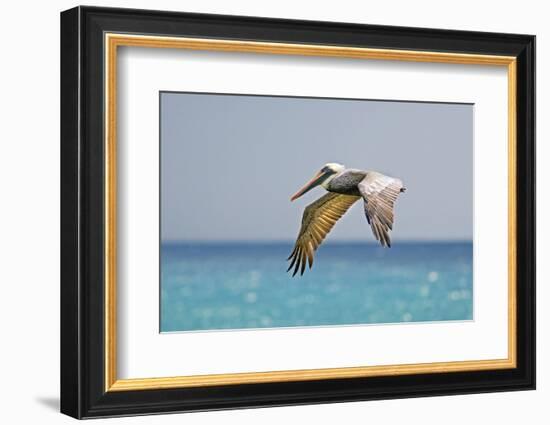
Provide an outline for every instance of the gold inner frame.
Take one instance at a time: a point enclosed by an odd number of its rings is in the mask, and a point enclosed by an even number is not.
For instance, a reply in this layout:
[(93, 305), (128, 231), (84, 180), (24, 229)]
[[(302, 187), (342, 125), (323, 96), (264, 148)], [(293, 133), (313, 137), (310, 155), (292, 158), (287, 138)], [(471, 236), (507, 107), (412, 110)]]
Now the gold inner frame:
[[(516, 215), (516, 57), (504, 56), (350, 47), (191, 38), (105, 33), (105, 188), (105, 369), (105, 391), (119, 391), (259, 383), (399, 375), (504, 369), (516, 368), (516, 254), (517, 250)], [(508, 357), (504, 359), (443, 362), (354, 367), (255, 372), (203, 375), (122, 379), (117, 379), (116, 268), (117, 263), (116, 240), (117, 184), (116, 180), (117, 66), (117, 50), (118, 46), (125, 46), (257, 53), (403, 61), (502, 66), (507, 67), (508, 77)]]

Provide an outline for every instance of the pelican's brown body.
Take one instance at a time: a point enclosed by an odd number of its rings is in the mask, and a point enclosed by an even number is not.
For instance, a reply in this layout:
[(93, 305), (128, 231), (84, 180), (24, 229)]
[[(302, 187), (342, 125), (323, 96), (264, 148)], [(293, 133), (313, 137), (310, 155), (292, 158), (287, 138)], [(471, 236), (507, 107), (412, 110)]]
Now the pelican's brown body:
[(358, 196), (362, 196), (358, 188), (359, 183), (368, 175), (369, 171), (364, 171), (352, 169), (349, 169), (335, 175), (333, 179), (329, 181), (325, 188), (330, 192), (341, 194), (351, 195)]
[(405, 190), (401, 180), (381, 174), (375, 171), (365, 171), (353, 169), (345, 169), (342, 165), (334, 163), (328, 163), (304, 186), (290, 200), (294, 200), (320, 184), (329, 192), (306, 207), (303, 214), (301, 228), (292, 253), (288, 258), (291, 262), (287, 271), (293, 269), (293, 277), (300, 269), (300, 274), (304, 274), (306, 263), (312, 266), (314, 253), (334, 225), (357, 200), (363, 198), (365, 215), (376, 239), (384, 246), (391, 247), (389, 232), (393, 227), (394, 216), (393, 207), (398, 195)]

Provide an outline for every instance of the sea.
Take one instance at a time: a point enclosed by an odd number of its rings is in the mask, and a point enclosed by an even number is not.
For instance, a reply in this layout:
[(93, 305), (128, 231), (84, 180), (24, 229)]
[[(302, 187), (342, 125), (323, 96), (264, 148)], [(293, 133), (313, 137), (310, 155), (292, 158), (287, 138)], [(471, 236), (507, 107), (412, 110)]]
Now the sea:
[(472, 242), (410, 242), (398, 241), (389, 249), (370, 243), (348, 242), (327, 242), (318, 249), (312, 269), (306, 269), (304, 276), (287, 274), (287, 258), (293, 247), (293, 242), (162, 242), (161, 249), (160, 330), (166, 332), (347, 325), (440, 321), (461, 321), (473, 319), (473, 303)]

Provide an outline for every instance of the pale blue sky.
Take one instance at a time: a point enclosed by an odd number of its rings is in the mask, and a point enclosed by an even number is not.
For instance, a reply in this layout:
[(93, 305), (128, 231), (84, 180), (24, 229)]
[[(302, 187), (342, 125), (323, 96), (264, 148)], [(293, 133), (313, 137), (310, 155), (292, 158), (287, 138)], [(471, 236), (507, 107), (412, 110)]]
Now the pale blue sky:
[[(471, 239), (473, 231), (473, 105), (359, 100), (176, 93), (161, 93), (161, 240), (294, 240), (299, 229), (303, 208), (326, 192), (319, 187), (291, 204), (289, 197), (327, 162), (340, 162), (347, 167), (379, 171), (402, 179), (408, 190), (397, 201), (393, 240), (430, 240)], [(337, 224), (329, 236), (330, 240), (373, 240), (361, 206), (358, 202)]]

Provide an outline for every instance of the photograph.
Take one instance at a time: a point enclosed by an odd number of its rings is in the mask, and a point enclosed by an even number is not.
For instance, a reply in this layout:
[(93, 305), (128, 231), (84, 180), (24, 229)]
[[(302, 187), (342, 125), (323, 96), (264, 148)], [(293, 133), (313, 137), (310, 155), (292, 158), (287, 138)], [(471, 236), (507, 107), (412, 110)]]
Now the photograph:
[(163, 91), (160, 95), (160, 332), (170, 332), (383, 324), (473, 320), (473, 184), (474, 104), (383, 100)]

